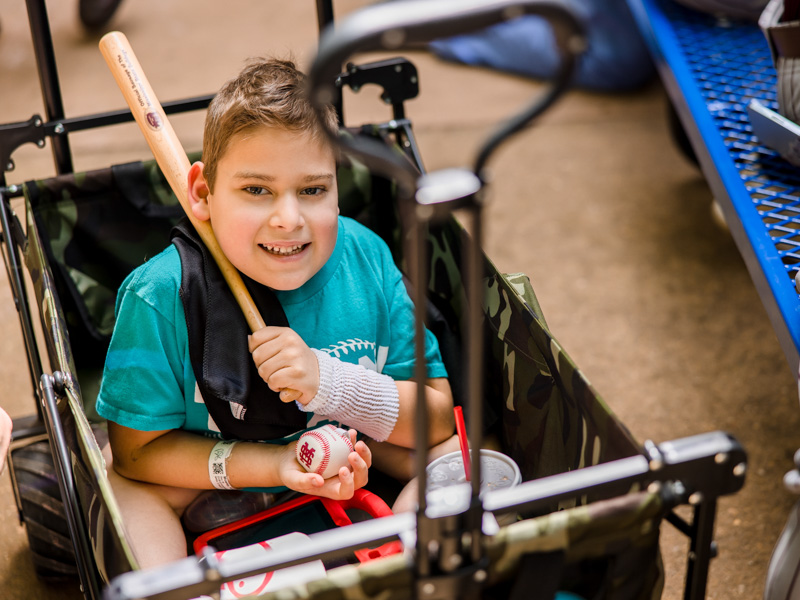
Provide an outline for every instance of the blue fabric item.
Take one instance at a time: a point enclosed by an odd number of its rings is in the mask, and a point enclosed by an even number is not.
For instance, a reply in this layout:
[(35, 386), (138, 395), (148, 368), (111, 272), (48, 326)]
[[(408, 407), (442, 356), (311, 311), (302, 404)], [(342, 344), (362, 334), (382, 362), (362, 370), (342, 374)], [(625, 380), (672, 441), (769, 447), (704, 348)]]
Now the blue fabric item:
[[(598, 91), (618, 91), (635, 89), (649, 82), (655, 74), (655, 69), (643, 40), (624, 0), (573, 0), (570, 4), (578, 16), (582, 17), (587, 29), (588, 48), (579, 60), (574, 79), (575, 86)], [(498, 24), (477, 32), (434, 41), (430, 43), (431, 50), (443, 59), (500, 70), (539, 79), (549, 79), (555, 75), (559, 62), (554, 39), (549, 23), (539, 16), (527, 15), (510, 21)]]

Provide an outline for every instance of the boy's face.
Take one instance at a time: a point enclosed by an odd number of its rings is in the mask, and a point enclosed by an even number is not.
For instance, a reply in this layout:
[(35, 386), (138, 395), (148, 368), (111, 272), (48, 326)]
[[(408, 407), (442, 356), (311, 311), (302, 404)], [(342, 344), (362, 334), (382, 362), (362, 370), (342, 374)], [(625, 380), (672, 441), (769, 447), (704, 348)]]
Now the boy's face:
[(235, 135), (218, 164), (214, 192), (208, 194), (206, 211), (222, 250), (234, 266), (253, 280), (276, 290), (291, 290), (300, 287), (321, 269), (331, 255), (336, 243), (338, 227), (338, 194), (334, 153), (325, 143), (313, 140), (307, 132), (294, 132), (278, 128), (263, 127)]

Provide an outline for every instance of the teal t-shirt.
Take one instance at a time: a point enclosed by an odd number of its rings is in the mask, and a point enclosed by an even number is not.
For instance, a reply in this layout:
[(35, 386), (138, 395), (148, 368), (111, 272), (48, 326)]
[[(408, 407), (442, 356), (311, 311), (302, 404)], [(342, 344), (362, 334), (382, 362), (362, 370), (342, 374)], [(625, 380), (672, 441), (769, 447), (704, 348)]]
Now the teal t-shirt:
[[(178, 251), (172, 245), (131, 273), (119, 290), (116, 306), (116, 323), (108, 352), (97, 405), (98, 412), (102, 417), (130, 428), (145, 431), (182, 429), (215, 437), (220, 435), (202, 400), (191, 365), (185, 317), (180, 297), (181, 265)], [(310, 347), (324, 351), (343, 361), (362, 365), (400, 380), (412, 379), (414, 367), (414, 323), (413, 306), (388, 248), (371, 230), (348, 218), (340, 217), (335, 248), (330, 258), (317, 274), (295, 291), (275, 291), (291, 326)], [(435, 336), (426, 330), (426, 359), (429, 378), (447, 377)], [(309, 414), (309, 428), (327, 422)]]

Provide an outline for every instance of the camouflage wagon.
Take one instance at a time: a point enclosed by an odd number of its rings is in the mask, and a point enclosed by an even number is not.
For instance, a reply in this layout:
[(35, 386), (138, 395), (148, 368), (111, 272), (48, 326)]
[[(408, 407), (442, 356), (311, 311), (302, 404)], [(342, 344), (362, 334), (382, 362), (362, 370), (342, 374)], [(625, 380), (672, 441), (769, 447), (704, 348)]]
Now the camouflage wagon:
[[(87, 598), (187, 598), (219, 592), (221, 584), (321, 558), (331, 566), (323, 577), (268, 593), (273, 598), (553, 598), (557, 592), (570, 592), (586, 599), (658, 599), (664, 585), (658, 533), (665, 518), (689, 536), (686, 598), (704, 597), (717, 497), (738, 491), (743, 484), (747, 456), (734, 438), (720, 432), (655, 445), (638, 443), (603, 401), (550, 332), (527, 276), (500, 273), (452, 214), (452, 206), (466, 209), (480, 224), (481, 167), (499, 144), (544, 110), (566, 89), (581, 27), (561, 4), (541, 1), (475, 2), (441, 0), (407, 5), (391, 3), (359, 11), (322, 39), (319, 56), (312, 69), (315, 101), (334, 101), (341, 86), (381, 85), (395, 116), (390, 122), (347, 129), (339, 139), (346, 153), (339, 174), (342, 214), (352, 216), (377, 232), (389, 245), (399, 266), (409, 274), (416, 303), (440, 342), (456, 396), (470, 417), (472, 446), (491, 435), (521, 468), (523, 483), (513, 488), (478, 496), (476, 484), (445, 513), (428, 511), (424, 501), (418, 513), (393, 515), (313, 534), (314, 546), (268, 551), (257, 559), (220, 562), (210, 550), (155, 571), (139, 570), (107, 479), (101, 449), (105, 442), (104, 424), (92, 408), (113, 323), (116, 287), (131, 270), (162, 249), (181, 210), (155, 162), (136, 162), (81, 174), (62, 168), (58, 177), (0, 188), (4, 252), (42, 413), (18, 426), (11, 466), (18, 503), (38, 572), (44, 578), (79, 577)], [(489, 139), (473, 170), (443, 177), (477, 182), (475, 189), (462, 194), (426, 175), (402, 103), (417, 94), (417, 71), (405, 58), (337, 69), (351, 52), (381, 49), (395, 38), (412, 43), (523, 13), (541, 13), (553, 22), (566, 60), (561, 78), (545, 96)], [(356, 549), (401, 540), (406, 551), (361, 564), (341, 561)], [(33, 121), (0, 129), (0, 150), (8, 153), (43, 129)], [(120, 121), (130, 115), (86, 117), (86, 126)], [(11, 208), (11, 198), (24, 194), (23, 225)], [(687, 523), (672, 511), (678, 505), (690, 504), (692, 517)], [(418, 191), (436, 185), (436, 203), (425, 203)], [(208, 98), (173, 107), (182, 110), (204, 108)], [(27, 272), (34, 291), (30, 299), (21, 273)], [(34, 334), (36, 314), (42, 329), (41, 342)]]

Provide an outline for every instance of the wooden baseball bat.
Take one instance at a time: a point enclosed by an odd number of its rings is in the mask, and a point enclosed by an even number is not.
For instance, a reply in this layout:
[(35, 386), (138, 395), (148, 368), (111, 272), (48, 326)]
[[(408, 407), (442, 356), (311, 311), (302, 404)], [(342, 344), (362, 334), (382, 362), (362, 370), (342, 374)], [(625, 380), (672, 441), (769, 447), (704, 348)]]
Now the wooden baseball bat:
[[(213, 232), (210, 222), (197, 219), (190, 208), (188, 197), (188, 174), (190, 167), (189, 160), (162, 107), (151, 87), (125, 35), (117, 31), (104, 34), (99, 43), (100, 50), (157, 162), (190, 221), (213, 257), (244, 315), (251, 332), (264, 328), (265, 323), (238, 271), (230, 262), (223, 252)], [(285, 389), (281, 391), (281, 399), (286, 402), (294, 400), (301, 394), (293, 390)]]

